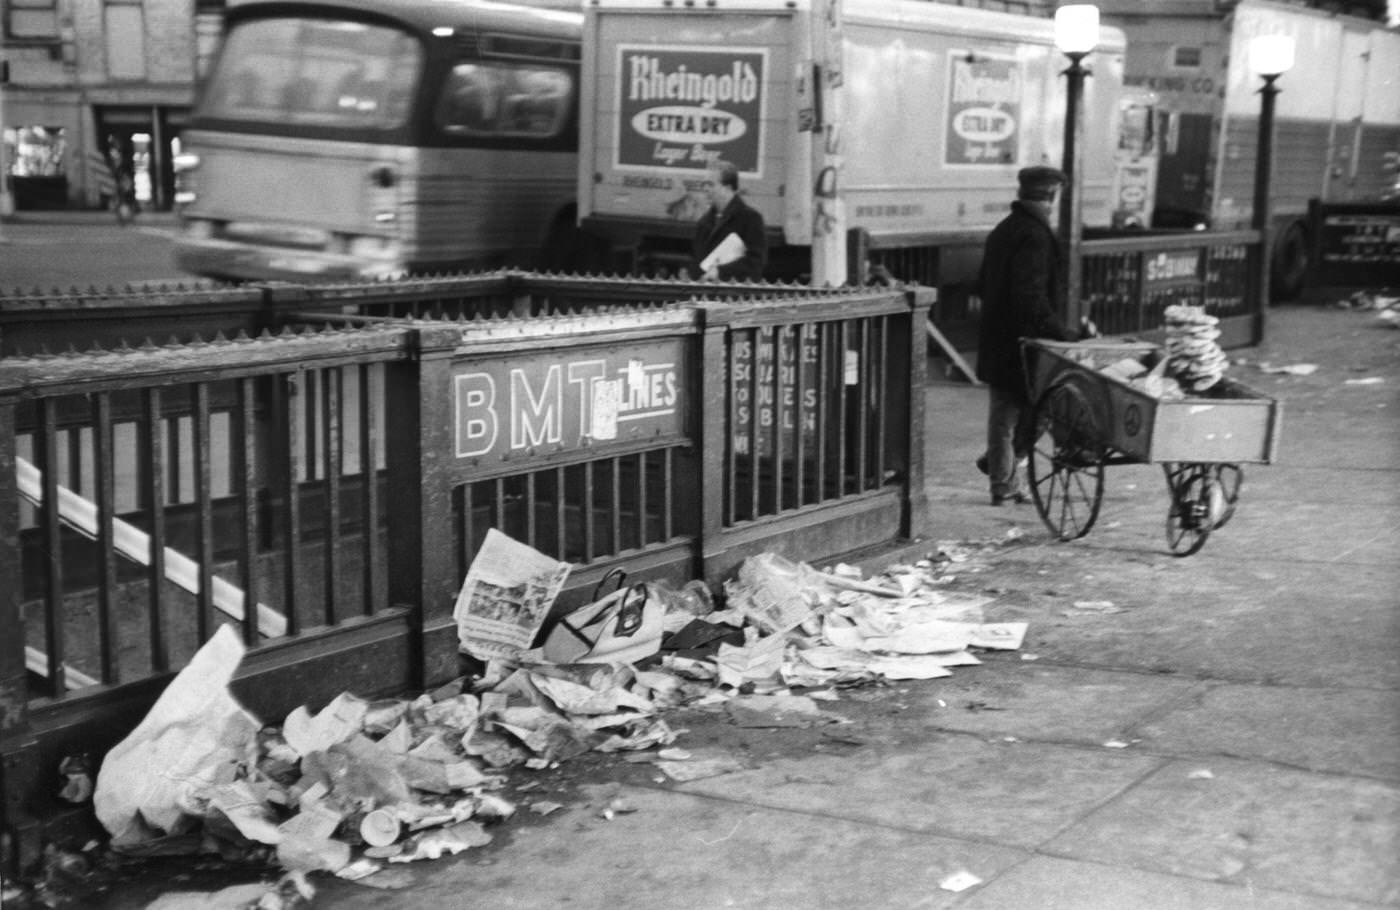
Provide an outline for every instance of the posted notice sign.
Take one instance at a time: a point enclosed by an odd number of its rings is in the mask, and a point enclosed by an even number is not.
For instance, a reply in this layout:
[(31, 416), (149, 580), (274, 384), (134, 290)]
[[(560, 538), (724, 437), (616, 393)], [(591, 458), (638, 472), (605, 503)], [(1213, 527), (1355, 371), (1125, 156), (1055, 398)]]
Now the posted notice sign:
[(766, 49), (734, 49), (619, 45), (619, 111), (616, 142), (616, 166), (704, 171), (711, 160), (724, 159), (734, 164), (742, 174), (760, 175), (764, 78), (769, 57)]
[(945, 155), (947, 165), (1002, 165), (1017, 163), (1022, 113), (1023, 80), (1019, 62), (1013, 58), (989, 56), (983, 52), (956, 51), (950, 54)]

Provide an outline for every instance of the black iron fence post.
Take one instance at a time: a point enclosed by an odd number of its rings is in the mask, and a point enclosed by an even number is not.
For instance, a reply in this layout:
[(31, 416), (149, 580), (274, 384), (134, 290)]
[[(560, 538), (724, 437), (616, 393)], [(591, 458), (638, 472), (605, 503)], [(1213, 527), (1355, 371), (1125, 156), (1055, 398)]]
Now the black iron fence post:
[(452, 455), (451, 355), (461, 332), (451, 327), (415, 329), (411, 342), (418, 356), (387, 366), (385, 376), (385, 423), (387, 463), (387, 528), (389, 604), (407, 606), (411, 612), (410, 675), (418, 674), (417, 682), (424, 687), (452, 679), (457, 673), (458, 640), (452, 610), (458, 581), (453, 522), (453, 488), (446, 475)]
[(0, 796), (3, 800), (3, 810), (0, 814), (0, 844), (6, 845), (0, 863), (6, 878), (34, 865), (39, 860), (40, 838), (39, 825), (27, 806), (37, 784), (36, 749), (30, 727), (24, 627), (21, 611), (22, 586), (19, 529), (19, 493), (16, 479), (15, 408), (13, 404), (0, 405), (0, 633), (0, 722)]
[(695, 575), (713, 586), (722, 579), (718, 574), (712, 576), (706, 569), (717, 562), (709, 548), (725, 540), (722, 533), (729, 501), (734, 494), (728, 469), (728, 411), (733, 380), (728, 366), (728, 305), (703, 303), (698, 309), (700, 318), (699, 353), (694, 387), (700, 391), (694, 398), (698, 405), (696, 444), (699, 457), (700, 481), (696, 488), (701, 519), (698, 532)]
[(926, 347), (928, 343), (924, 328), (931, 308), (937, 299), (937, 289), (919, 287), (905, 292), (910, 305), (910, 317), (903, 327), (908, 330), (903, 345), (897, 345), (901, 358), (908, 356), (908, 361), (886, 375), (906, 380), (899, 384), (899, 392), (906, 400), (904, 404), (906, 421), (891, 420), (885, 430), (897, 438), (890, 440), (893, 450), (902, 452), (905, 474), (901, 534), (906, 538), (918, 537), (928, 527), (929, 505), (924, 483), (925, 403), (925, 391), (928, 384)]

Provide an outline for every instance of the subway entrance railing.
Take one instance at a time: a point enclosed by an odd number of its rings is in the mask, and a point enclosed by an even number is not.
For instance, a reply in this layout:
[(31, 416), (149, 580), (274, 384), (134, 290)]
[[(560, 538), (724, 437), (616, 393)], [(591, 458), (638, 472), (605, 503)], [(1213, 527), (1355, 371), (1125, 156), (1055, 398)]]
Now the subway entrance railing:
[[(251, 649), (234, 689), (255, 713), (271, 720), (349, 689), (368, 696), (429, 686), (460, 674), (452, 600), (480, 541), (491, 526), (576, 566), (558, 608), (579, 604), (607, 570), (619, 565), (640, 577), (723, 579), (747, 556), (769, 549), (813, 561), (916, 535), (926, 520), (922, 478), (923, 330), (929, 291), (705, 286), (563, 278), (515, 272), (362, 286), (235, 289), (222, 316), (190, 308), (189, 322), (159, 318), (162, 305), (184, 312), (177, 293), (132, 318), (189, 326), (165, 345), (128, 341), (120, 315), (89, 299), (84, 353), (22, 353), (26, 328), (10, 333), (10, 356), (0, 357), (0, 768), (5, 828), (30, 860), (43, 817), (56, 808), (48, 785), (62, 756), (86, 752), (96, 758), (134, 726), (163, 686), (220, 624), (235, 623)], [(222, 331), (267, 328), (256, 338)]]

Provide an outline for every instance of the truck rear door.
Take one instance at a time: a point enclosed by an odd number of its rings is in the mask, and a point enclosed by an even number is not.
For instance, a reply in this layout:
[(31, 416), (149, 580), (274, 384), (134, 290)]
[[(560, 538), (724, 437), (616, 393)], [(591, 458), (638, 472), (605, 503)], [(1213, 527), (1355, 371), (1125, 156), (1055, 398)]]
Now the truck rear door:
[(724, 159), (738, 166), (742, 196), (773, 226), (782, 225), (794, 88), (794, 11), (781, 7), (744, 7), (721, 10), (673, 7), (659, 3), (620, 5), (603, 2), (588, 6), (583, 71), (583, 104), (595, 112), (581, 136), (580, 213), (594, 230), (616, 237), (629, 232), (686, 239), (707, 204), (700, 186), (710, 160)]

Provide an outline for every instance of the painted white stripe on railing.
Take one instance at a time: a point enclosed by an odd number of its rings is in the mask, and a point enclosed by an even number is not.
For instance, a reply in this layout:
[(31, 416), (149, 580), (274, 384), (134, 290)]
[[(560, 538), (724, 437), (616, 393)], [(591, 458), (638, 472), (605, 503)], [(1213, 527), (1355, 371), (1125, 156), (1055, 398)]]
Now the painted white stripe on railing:
[[(96, 539), (98, 530), (98, 510), (96, 504), (64, 486), (57, 487), (59, 516), (68, 525), (89, 538)], [(114, 546), (119, 553), (142, 565), (151, 565), (151, 543), (149, 535), (127, 522), (113, 516), (112, 523)], [(199, 564), (190, 557), (164, 546), (165, 578), (193, 595), (199, 595)], [(218, 577), (213, 577), (211, 587), (214, 606), (233, 619), (243, 621), (246, 599), (244, 590)], [(16, 457), (16, 476), (20, 494), (38, 508), (43, 506), (43, 474), (37, 467), (22, 457)], [(264, 637), (274, 638), (286, 635), (286, 618), (274, 609), (259, 603), (257, 609), (259, 631)]]

